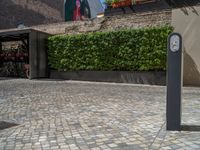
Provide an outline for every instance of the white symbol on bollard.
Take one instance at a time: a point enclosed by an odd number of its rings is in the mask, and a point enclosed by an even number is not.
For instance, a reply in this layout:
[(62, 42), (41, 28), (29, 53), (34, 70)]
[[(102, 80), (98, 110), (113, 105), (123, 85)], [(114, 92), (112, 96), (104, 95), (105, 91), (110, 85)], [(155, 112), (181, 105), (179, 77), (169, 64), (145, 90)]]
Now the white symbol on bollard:
[(173, 52), (177, 52), (180, 48), (180, 37), (177, 35), (173, 35), (172, 37), (171, 35), (170, 42), (170, 50)]

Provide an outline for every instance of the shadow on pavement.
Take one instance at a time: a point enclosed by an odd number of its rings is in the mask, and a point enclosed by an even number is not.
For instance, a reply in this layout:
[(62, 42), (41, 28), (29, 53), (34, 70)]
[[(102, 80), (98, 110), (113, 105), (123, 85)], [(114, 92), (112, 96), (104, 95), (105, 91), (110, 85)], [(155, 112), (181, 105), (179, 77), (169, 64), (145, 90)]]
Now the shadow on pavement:
[(192, 125), (182, 125), (181, 127), (181, 131), (200, 131), (200, 126)]
[(65, 79), (58, 79), (44, 78), (36, 78), (38, 79), (33, 79), (31, 80), (38, 81), (65, 81)]
[(21, 79), (25, 79), (23, 78), (19, 78), (7, 77), (0, 77), (0, 81), (3, 80), (8, 80)]

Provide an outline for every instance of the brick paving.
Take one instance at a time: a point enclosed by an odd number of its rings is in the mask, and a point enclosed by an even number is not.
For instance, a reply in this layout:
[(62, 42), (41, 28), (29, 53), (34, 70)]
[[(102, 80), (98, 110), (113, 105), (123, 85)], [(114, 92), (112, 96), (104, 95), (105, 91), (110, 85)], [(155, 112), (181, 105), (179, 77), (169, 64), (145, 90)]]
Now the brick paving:
[[(187, 150), (200, 149), (200, 132), (191, 132), (187, 131), (177, 132), (170, 132), (165, 130), (165, 123), (166, 87), (158, 86), (131, 85), (126, 84), (82, 82), (68, 81), (33, 80), (31, 81), (22, 79), (0, 79), (0, 121), (9, 121), (20, 125), (5, 129), (0, 131), (0, 150), (20, 150), (22, 149), (27, 150), (31, 149), (38, 150), (58, 149), (69, 150), (122, 150), (175, 149)], [(183, 124), (192, 125), (200, 125), (200, 88), (193, 88), (189, 87), (184, 89), (183, 100), (183, 116), (182, 120)]]

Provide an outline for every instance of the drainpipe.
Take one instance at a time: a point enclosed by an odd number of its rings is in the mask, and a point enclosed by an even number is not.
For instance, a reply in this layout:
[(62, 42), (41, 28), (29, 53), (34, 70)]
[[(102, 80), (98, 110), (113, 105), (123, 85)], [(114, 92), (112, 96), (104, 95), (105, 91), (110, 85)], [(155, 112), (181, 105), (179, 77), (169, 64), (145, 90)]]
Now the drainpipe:
[(2, 50), (2, 42), (0, 42), (0, 53)]
[(63, 0), (63, 16), (62, 17), (64, 21), (66, 21), (65, 18), (65, 6), (66, 0)]

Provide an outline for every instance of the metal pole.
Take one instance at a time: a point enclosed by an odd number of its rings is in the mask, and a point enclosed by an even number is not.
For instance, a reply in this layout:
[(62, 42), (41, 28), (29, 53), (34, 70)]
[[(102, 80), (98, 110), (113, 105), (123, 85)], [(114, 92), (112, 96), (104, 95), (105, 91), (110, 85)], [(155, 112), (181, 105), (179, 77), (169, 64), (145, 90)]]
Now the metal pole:
[(182, 86), (182, 38), (180, 34), (176, 33), (173, 33), (169, 36), (168, 41), (168, 58), (167, 77), (167, 115), (166, 113), (167, 121), (167, 130), (181, 131), (181, 106)]
[(0, 53), (2, 50), (2, 42), (0, 40)]

